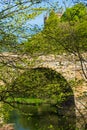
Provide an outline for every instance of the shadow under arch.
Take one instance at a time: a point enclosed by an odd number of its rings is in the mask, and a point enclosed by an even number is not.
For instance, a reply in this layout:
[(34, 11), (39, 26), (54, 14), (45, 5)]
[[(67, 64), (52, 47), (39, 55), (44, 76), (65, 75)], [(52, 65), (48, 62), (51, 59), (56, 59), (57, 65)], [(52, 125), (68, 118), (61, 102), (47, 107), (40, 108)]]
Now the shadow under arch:
[[(31, 118), (30, 122), (27, 122), (26, 120), (26, 124), (30, 124), (31, 128), (30, 130), (33, 130), (32, 126), (35, 127), (35, 118), (38, 118), (37, 124), (39, 124), (40, 129), (43, 130), (43, 123), (47, 122), (49, 126), (48, 127), (46, 123), (46, 127), (44, 130), (50, 130), (48, 129), (57, 130), (75, 130), (76, 128), (76, 121), (75, 106), (74, 95), (72, 89), (66, 79), (59, 73), (54, 70), (50, 69), (52, 68), (36, 67), (38, 68), (33, 68), (26, 71), (22, 74), (20, 76), (17, 80), (16, 78), (16, 84), (15, 88), (19, 87), (20, 85), (21, 89), (21, 93), (20, 91), (13, 94), (17, 97), (27, 98), (25, 97), (39, 99), (43, 100), (43, 103), (40, 104), (36, 111)], [(58, 117), (57, 119), (53, 118), (54, 117), (53, 115), (55, 115)], [(24, 94), (22, 96), (22, 92), (23, 90)], [(25, 88), (25, 93), (24, 91)], [(30, 111), (30, 106), (29, 109)], [(18, 96), (17, 94), (18, 92)], [(49, 109), (50, 107), (50, 111)], [(52, 116), (52, 118), (50, 117)], [(33, 123), (34, 121), (34, 125)], [(45, 127), (45, 123), (44, 125)], [(24, 111), (24, 108), (23, 109)], [(44, 118), (44, 121), (43, 120)]]

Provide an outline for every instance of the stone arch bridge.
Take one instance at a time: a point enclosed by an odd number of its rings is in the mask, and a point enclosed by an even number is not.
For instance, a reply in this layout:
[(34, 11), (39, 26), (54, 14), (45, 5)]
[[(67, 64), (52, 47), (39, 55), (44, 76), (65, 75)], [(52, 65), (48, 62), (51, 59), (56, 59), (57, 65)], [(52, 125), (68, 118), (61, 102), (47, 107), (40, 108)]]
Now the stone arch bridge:
[[(63, 56), (58, 55), (54, 56), (54, 55), (43, 56), (39, 56), (37, 60), (36, 61), (36, 67), (45, 67), (50, 68), (56, 71), (62, 75), (67, 81), (71, 81), (82, 80), (83, 75), (81, 69), (81, 67), (79, 61), (75, 59), (74, 55), (67, 56), (66, 54), (62, 55)], [(78, 125), (81, 130), (82, 130), (83, 127), (86, 127), (82, 125), (87, 124), (87, 94), (86, 96), (87, 92), (87, 82), (84, 83), (80, 84), (82, 85), (76, 85), (78, 86), (71, 88), (73, 89), (75, 102), (76, 108), (77, 123), (77, 127)]]
[(76, 64), (77, 64), (75, 59), (74, 56), (74, 55), (67, 56), (66, 54), (65, 54), (61, 56), (59, 55), (54, 56), (56, 55), (41, 56), (39, 56), (35, 63), (36, 63), (36, 66), (43, 67), (51, 68), (52, 69), (56, 71), (62, 75), (66, 80), (75, 80), (77, 78), (81, 78), (82, 77), (81, 74), (82, 76), (81, 71), (80, 65), (79, 61), (77, 66)]
[[(59, 55), (51, 55), (43, 56), (45, 55), (40, 56), (36, 59), (34, 63), (33, 68), (42, 67), (50, 68), (56, 71), (62, 75), (67, 81), (73, 80), (73, 81), (77, 79), (82, 79), (82, 76), (81, 69), (79, 61), (75, 59), (74, 55), (67, 56), (66, 54), (61, 55), (63, 56)], [(76, 107), (76, 112), (77, 118), (78, 122), (77, 120), (77, 126), (81, 119), (82, 124), (81, 122), (80, 125), (87, 124), (87, 96), (83, 94), (86, 92), (87, 94), (87, 83), (83, 83), (82, 85), (76, 88), (75, 87), (73, 88), (74, 96)], [(7, 54), (4, 55), (6, 61), (7, 63), (9, 58), (10, 59), (10, 63), (7, 64), (9, 64), (15, 61), (17, 62), (16, 58), (17, 59), (18, 59), (18, 55), (15, 55), (11, 54), (10, 56)], [(23, 58), (30, 62), (31, 61), (32, 63), (33, 59), (29, 57), (28, 57), (25, 55), (24, 54)], [(80, 95), (81, 92), (81, 98), (77, 96)], [(1, 54), (0, 56), (1, 58)], [(21, 62), (22, 64), (22, 61)], [(32, 65), (31, 66), (32, 68)]]

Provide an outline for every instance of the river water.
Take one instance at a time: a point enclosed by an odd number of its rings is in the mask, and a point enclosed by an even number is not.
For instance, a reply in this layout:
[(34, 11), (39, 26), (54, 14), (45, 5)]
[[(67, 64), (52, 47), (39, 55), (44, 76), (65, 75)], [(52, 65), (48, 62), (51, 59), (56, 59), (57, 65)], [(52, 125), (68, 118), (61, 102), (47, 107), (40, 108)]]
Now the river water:
[[(14, 109), (9, 113), (9, 117), (7, 123), (14, 123), (15, 130), (75, 130), (76, 125), (75, 124), (75, 116), (72, 115), (71, 117), (70, 115), (68, 116), (63, 115), (65, 114), (61, 115), (62, 114), (58, 115), (57, 111), (56, 113), (56, 108), (52, 107), (48, 105), (44, 105), (39, 107), (35, 106), (23, 106), (23, 108), (21, 112)], [(68, 114), (68, 111), (67, 112)]]

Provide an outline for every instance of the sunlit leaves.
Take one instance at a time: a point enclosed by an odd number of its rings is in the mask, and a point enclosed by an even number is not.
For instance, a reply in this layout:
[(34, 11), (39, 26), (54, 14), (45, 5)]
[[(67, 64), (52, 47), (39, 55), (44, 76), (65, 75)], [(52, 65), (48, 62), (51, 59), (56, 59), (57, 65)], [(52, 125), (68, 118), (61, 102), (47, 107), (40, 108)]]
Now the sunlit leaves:
[(19, 1), (15, 1), (11, 0), (13, 1), (5, 1), (7, 2), (2, 1), (1, 4), (2, 8), (0, 8), (1, 9), (0, 12), (0, 27), (4, 32), (14, 34), (17, 36), (19, 41), (20, 41), (21, 38), (23, 41), (23, 37), (24, 39), (28, 38), (26, 37), (30, 35), (30, 28), (31, 28), (30, 24), (26, 24), (29, 23), (30, 20), (35, 18), (35, 17), (39, 15), (44, 11), (46, 11), (46, 7), (45, 9), (40, 7), (40, 11), (38, 6), (36, 10), (35, 4), (36, 6), (37, 2), (41, 2), (39, 1), (29, 1), (25, 0)]
[(81, 3), (80, 3), (78, 4), (77, 4), (74, 6), (70, 8), (67, 8), (63, 15), (62, 14), (62, 18), (60, 18), (64, 21), (67, 21), (75, 23), (74, 22), (84, 21), (82, 20), (85, 19), (87, 16), (87, 9), (85, 5)]

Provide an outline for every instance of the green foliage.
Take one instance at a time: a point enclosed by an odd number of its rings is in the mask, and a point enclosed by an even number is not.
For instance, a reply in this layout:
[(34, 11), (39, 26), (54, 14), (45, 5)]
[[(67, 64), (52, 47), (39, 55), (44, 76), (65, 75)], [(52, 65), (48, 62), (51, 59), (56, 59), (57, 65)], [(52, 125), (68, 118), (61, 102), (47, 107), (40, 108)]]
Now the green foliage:
[(79, 22), (80, 20), (80, 22), (87, 18), (87, 8), (84, 4), (80, 3), (79, 3), (74, 6), (70, 8), (67, 8), (63, 15), (62, 14), (61, 20), (63, 21), (67, 21), (75, 23), (73, 22)]
[(24, 104), (23, 103), (34, 105), (32, 104), (38, 104), (45, 103), (45, 101), (40, 99), (31, 98), (27, 98), (23, 97), (25, 98), (13, 98), (15, 99), (8, 98), (7, 101), (10, 102), (14, 102), (14, 99), (16, 103), (17, 102)]
[(16, 51), (17, 53), (17, 43), (18, 45), (17, 37), (13, 34), (11, 34), (0, 31), (1, 35), (0, 44), (0, 52), (5, 52), (12, 51)]
[[(49, 17), (48, 18), (45, 22), (45, 24), (42, 32), (39, 33), (34, 35), (32, 38), (28, 39), (28, 41), (24, 43), (24, 52), (29, 54), (32, 55), (36, 55), (45, 54), (43, 55), (49, 54), (53, 54), (51, 53), (55, 54), (59, 54), (64, 52), (64, 51), (63, 47), (59, 44), (56, 43), (59, 42), (54, 40), (56, 39), (53, 39), (53, 37), (57, 37), (57, 34), (59, 34), (55, 32), (56, 30), (56, 28), (60, 20), (59, 19), (57, 15), (58, 14), (54, 14), (56, 13), (52, 10), (50, 13)], [(52, 36), (52, 39), (51, 37)]]
[(58, 15), (53, 11), (55, 10), (51, 10), (49, 16), (46, 21), (45, 25), (45, 29), (47, 26), (47, 28), (51, 27), (49, 28), (54, 28), (58, 23), (60, 20), (58, 17)]
[[(49, 16), (45, 22), (45, 24), (42, 32), (38, 33), (28, 40), (28, 42), (24, 43), (24, 52), (32, 55), (49, 54), (60, 54), (68, 51), (69, 52), (77, 55), (78, 51), (86, 51), (87, 45), (87, 38), (86, 34), (87, 34), (86, 30), (87, 25), (86, 18), (87, 17), (86, 14), (87, 14), (86, 12), (87, 8), (83, 4), (79, 3), (81, 4), (76, 4), (76, 5), (70, 8), (67, 8), (67, 9), (61, 18), (59, 19), (56, 13), (52, 10), (49, 15)], [(78, 17), (78, 20), (76, 20), (76, 17)], [(71, 24), (72, 23), (74, 24)]]
[[(37, 55), (36, 56), (43, 54), (46, 55), (49, 54), (53, 54), (51, 53), (56, 54), (57, 53), (58, 54), (62, 52), (62, 47), (60, 46), (61, 47), (57, 47), (55, 44), (55, 40), (50, 39), (52, 40), (47, 39), (43, 33), (38, 33), (40, 34), (37, 34), (30, 39), (28, 39), (28, 41), (24, 43), (23, 47), (24, 45), (23, 53), (26, 53), (32, 56), (35, 55), (33, 56)], [(59, 52), (58, 50), (59, 48)]]
[[(26, 24), (31, 20), (35, 18), (35, 17), (39, 15), (44, 11), (46, 11), (46, 7), (45, 9), (41, 7), (37, 7), (37, 8), (33, 5), (37, 4), (37, 1), (35, 0), (34, 2), (30, 1), (26, 1), (24, 0), (20, 1), (16, 1), (12, 0), (13, 1), (5, 1), (7, 2), (2, 1), (0, 5), (1, 6), (0, 13), (0, 35), (4, 32), (5, 32), (4, 35), (5, 38), (6, 36), (6, 34), (12, 35), (16, 35), (17, 40), (19, 40), (19, 41), (27, 39), (27, 37), (29, 37), (31, 35), (30, 32), (31, 27), (30, 24)], [(9, 45), (13, 39), (9, 39), (10, 43), (9, 41)], [(15, 40), (14, 43), (15, 45)]]
[(81, 55), (83, 53), (81, 52), (86, 52), (87, 50), (87, 35), (86, 37), (87, 32), (86, 34), (87, 30), (86, 31), (87, 22), (85, 21), (82, 22), (77, 24), (76, 24), (73, 26), (66, 22), (64, 22), (60, 23), (59, 29), (60, 29), (59, 37), (57, 39), (59, 42), (64, 48), (64, 49), (70, 53), (72, 53), (76, 55), (78, 55), (78, 51)]
[[(45, 100), (48, 102), (55, 104), (61, 104), (63, 102), (68, 100), (68, 97), (72, 95), (72, 91), (69, 86), (69, 85), (66, 81), (61, 75), (54, 71), (50, 69), (44, 68), (37, 68), (35, 69), (31, 69), (26, 71), (22, 74), (13, 82), (11, 86), (12, 86), (13, 90), (14, 90), (13, 97), (18, 98), (34, 98), (38, 99)], [(12, 85), (16, 84), (15, 85), (15, 86)]]
[[(0, 104), (0, 118), (2, 121), (1, 123), (0, 121), (0, 125), (1, 125), (6, 124), (8, 119), (9, 119), (10, 114), (9, 114), (13, 109), (13, 108), (6, 104)], [(7, 110), (7, 108), (8, 108), (8, 109)], [(0, 126), (0, 127), (1, 127), (2, 126)]]
[(76, 34), (77, 42), (79, 46), (78, 47), (79, 50), (86, 52), (87, 50), (87, 21), (85, 19), (83, 22), (79, 23), (76, 27)]

